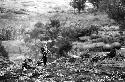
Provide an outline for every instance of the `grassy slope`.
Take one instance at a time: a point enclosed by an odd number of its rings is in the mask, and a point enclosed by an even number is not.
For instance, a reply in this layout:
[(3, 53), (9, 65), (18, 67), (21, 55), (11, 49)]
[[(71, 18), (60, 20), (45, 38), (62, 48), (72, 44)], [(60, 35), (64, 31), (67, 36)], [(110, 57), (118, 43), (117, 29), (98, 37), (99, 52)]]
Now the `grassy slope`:
[[(42, 67), (44, 66), (38, 67), (39, 72), (40, 70), (42, 71), (37, 73), (44, 73), (35, 77), (31, 77), (35, 79), (33, 80), (38, 80), (43, 82), (43, 81), (47, 82), (46, 81), (57, 81), (61, 82), (66, 81), (85, 82), (91, 82), (93, 79), (93, 82), (103, 82), (102, 79), (106, 81), (113, 82), (124, 82), (124, 78), (123, 77), (120, 81), (121, 76), (117, 76), (121, 74), (125, 75), (123, 73), (125, 70), (120, 70), (124, 68), (117, 67), (119, 68), (112, 67), (111, 64), (105, 64), (104, 61), (101, 65), (99, 61), (97, 64), (98, 65), (94, 67), (92, 63), (91, 63), (86, 59), (80, 60), (82, 59), (76, 59), (76, 61), (71, 60), (67, 58), (61, 58), (52, 63), (48, 63), (47, 67)], [(61, 18), (69, 17), (68, 21), (71, 22), (77, 21), (81, 20), (83, 22), (81, 22), (85, 27), (89, 25), (93, 24), (92, 20), (93, 21), (96, 18), (100, 19), (98, 20), (100, 21), (94, 21), (94, 23), (95, 24), (103, 25), (108, 24), (110, 23), (106, 21), (109, 19), (103, 15), (96, 16), (89, 14), (91, 15), (80, 14), (82, 15), (65, 14), (58, 14), (61, 15)], [(118, 66), (119, 62), (116, 64), (115, 61), (110, 61), (115, 63), (115, 64), (113, 65)], [(31, 71), (29, 71), (29, 73), (34, 73)], [(70, 61), (69, 60), (73, 62), (67, 62), (65, 61)], [(87, 19), (88, 21), (86, 25), (86, 23)], [(115, 77), (115, 81), (114, 79), (113, 77)], [(114, 73), (117, 72), (118, 74)], [(28, 76), (27, 76), (28, 78), (30, 77)], [(123, 64), (122, 67), (124, 64), (123, 62)], [(8, 45), (7, 43), (6, 45)], [(23, 75), (22, 77), (24, 77)], [(39, 77), (39, 80), (38, 78)]]
[[(48, 81), (53, 82), (49, 80), (52, 79), (58, 82), (69, 81), (67, 80), (71, 81), (82, 82), (92, 82), (92, 80), (94, 80), (93, 82), (103, 82), (102, 79), (109, 82), (124, 82), (124, 77), (121, 81), (120, 78), (121, 77), (117, 75), (120, 74), (118, 75), (122, 74), (124, 72), (125, 72), (124, 68), (117, 68), (109, 66), (101, 66), (99, 61), (97, 64), (99, 64), (98, 65), (94, 67), (91, 62), (90, 64), (87, 59), (80, 60), (82, 59), (76, 59), (76, 61), (72, 63), (73, 62), (66, 62), (67, 59), (67, 61), (70, 59), (63, 58), (61, 59), (59, 61), (59, 59), (54, 62), (56, 63), (53, 63), (49, 64), (45, 69), (42, 65), (38, 70), (41, 70), (42, 74), (40, 76), (32, 77), (33, 78), (37, 79), (43, 82), (44, 81)], [(95, 16), (92, 14), (87, 14), (75, 15), (70, 13), (70, 14), (65, 13), (61, 13), (58, 15), (62, 17), (61, 18), (60, 20), (65, 20), (65, 17), (68, 17), (68, 20), (65, 26), (66, 27), (70, 27), (71, 22), (81, 23), (81, 27), (77, 27), (81, 29), (88, 27), (90, 25), (96, 24), (100, 26), (106, 25), (112, 23), (107, 17), (107, 15), (101, 14)], [(43, 22), (47, 21), (45, 15), (25, 16), (27, 17), (21, 18), (20, 18), (19, 14), (18, 16), (14, 14), (14, 16), (9, 16), (11, 17), (15, 17), (11, 19), (6, 18), (2, 19), (0, 19), (0, 24), (2, 27), (6, 27), (7, 25), (11, 25), (18, 29), (18, 28), (21, 24), (24, 28), (26, 27), (33, 28), (33, 24), (34, 24), (38, 21), (43, 21)], [(10, 56), (12, 56), (12, 59), (16, 57), (20, 57), (19, 51), (16, 49), (14, 49), (19, 47), (23, 48), (25, 47), (21, 45), (21, 42), (13, 41), (9, 41), (7, 42), (3, 42), (3, 45), (8, 47), (8, 48), (12, 49), (12, 51)], [(17, 50), (17, 54), (15, 57), (15, 50)], [(112, 77), (115, 77), (115, 79), (114, 81)], [(37, 78), (40, 77), (40, 79)], [(104, 64), (107, 65), (109, 64)], [(18, 69), (17, 67), (16, 69)], [(103, 74), (102, 72), (103, 70)], [(30, 80), (29, 82), (31, 82)], [(18, 18), (15, 18), (16, 17)]]

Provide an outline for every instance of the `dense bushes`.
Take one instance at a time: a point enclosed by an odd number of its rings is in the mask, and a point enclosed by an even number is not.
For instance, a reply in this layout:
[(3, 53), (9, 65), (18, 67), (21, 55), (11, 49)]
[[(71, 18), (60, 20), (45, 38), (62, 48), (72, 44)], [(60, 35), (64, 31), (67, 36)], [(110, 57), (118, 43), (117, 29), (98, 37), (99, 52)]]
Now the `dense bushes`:
[(25, 31), (25, 29), (24, 28), (20, 28), (18, 29), (14, 27), (10, 26), (6, 27), (4, 27), (0, 28), (0, 40), (4, 41), (11, 40), (21, 39), (20, 35), (21, 36), (23, 36), (23, 35)]
[(71, 50), (72, 46), (71, 41), (66, 38), (61, 38), (63, 39), (57, 39), (57, 43), (56, 44), (58, 48), (58, 52), (57, 52), (59, 57), (63, 57), (61, 56), (65, 57), (69, 54), (66, 54)]
[(72, 39), (70, 40), (74, 41), (78, 39), (77, 36), (82, 30), (78, 29), (72, 29), (69, 27), (67, 28), (62, 29), (61, 33), (62, 37), (66, 37)]
[(60, 27), (60, 23), (59, 19), (50, 19), (50, 23), (49, 26), (52, 27), (56, 27), (56, 28)]
[(6, 58), (8, 58), (8, 53), (5, 49), (4, 46), (0, 46), (0, 56), (2, 56)]
[(89, 36), (94, 33), (98, 33), (99, 27), (95, 25), (91, 25), (91, 26), (83, 29), (79, 29), (82, 31), (80, 33), (79, 31), (77, 37), (85, 36)]
[[(107, 11), (107, 14), (108, 14), (109, 18), (113, 19), (113, 20), (115, 20), (115, 22), (119, 24), (119, 31), (121, 31), (120, 34), (122, 36), (122, 31), (124, 31), (125, 28), (125, 5), (124, 2), (122, 0), (120, 0), (119, 4), (118, 2), (115, 2), (113, 5), (110, 4), (108, 5), (108, 11)], [(125, 41), (121, 42), (122, 43)], [(122, 44), (123, 45), (123, 44)]]
[(89, 0), (90, 2), (96, 6), (98, 10), (102, 11), (103, 9), (106, 13), (107, 11), (107, 13), (109, 17), (109, 18), (114, 19), (117, 23), (122, 24), (123, 24), (123, 23), (125, 16), (125, 5), (123, 0), (110, 0), (112, 1), (108, 0)]
[(72, 0), (70, 3), (70, 7), (71, 5), (74, 9), (78, 9), (78, 13), (80, 13), (81, 10), (84, 10), (85, 6), (85, 4), (86, 0)]
[[(114, 20), (119, 26), (119, 31), (123, 31), (125, 28), (125, 1), (123, 0), (88, 0), (93, 4), (95, 5), (93, 6), (96, 6), (98, 11), (102, 11), (101, 12), (103, 11), (107, 13), (109, 18)], [(121, 34), (120, 34), (121, 36), (123, 35)]]
[[(58, 54), (58, 57), (65, 56), (67, 56), (68, 51), (70, 50), (72, 46), (71, 47), (71, 42), (67, 39), (71, 38), (67, 36), (63, 36), (63, 32), (60, 27), (61, 24), (59, 19), (50, 19), (50, 24), (47, 25), (46, 35), (49, 36), (52, 41), (52, 45), (51, 46), (50, 50), (53, 50), (51, 48), (55, 48), (53, 47), (51, 47), (55, 45), (56, 46), (57, 46), (58, 49), (56, 50), (58, 51), (54, 52)], [(67, 30), (66, 28), (65, 30)], [(64, 35), (66, 35), (65, 33)]]
[(0, 40), (5, 41), (6, 40), (10, 40), (12, 37), (11, 33), (11, 29), (2, 28), (1, 30), (0, 28)]
[(99, 6), (101, 0), (88, 0), (96, 7), (97, 7), (98, 10)]
[(60, 29), (59, 28), (60, 24), (59, 20), (51, 20), (51, 23), (46, 26), (46, 36), (49, 36), (52, 40), (56, 39), (59, 35)]
[(0, 56), (1, 56), (8, 59), (8, 53), (2, 44), (2, 41), (0, 41)]
[(125, 29), (124, 26), (125, 26), (124, 22), (125, 24), (125, 7), (121, 5), (109, 5), (109, 9), (108, 12), (107, 12), (109, 17), (117, 22), (120, 26), (120, 30)]
[(38, 39), (40, 33), (41, 34), (45, 33), (46, 30), (43, 23), (39, 22), (37, 22), (34, 26), (35, 28), (28, 33), (26, 34), (29, 34), (31, 39)]
[(107, 13), (108, 13), (108, 15), (110, 18), (115, 20), (115, 21), (120, 23), (120, 21), (124, 21), (125, 13), (125, 9), (119, 5), (109, 5), (109, 9)]
[[(46, 44), (49, 50), (54, 54), (54, 53), (58, 54), (58, 57), (65, 56), (67, 56), (67, 52), (71, 49), (71, 44), (69, 40), (68, 41), (67, 37), (64, 37), (62, 36), (61, 35), (62, 31), (61, 33), (60, 22), (60, 20), (55, 18), (51, 18), (49, 24), (48, 22), (45, 26), (39, 22), (40, 23), (37, 23), (34, 25), (35, 27), (32, 31), (28, 33), (30, 36), (31, 37), (27, 37), (25, 40), (31, 41), (29, 40), (34, 39), (37, 41), (39, 39), (41, 41), (45, 41), (48, 43)], [(33, 45), (37, 47), (37, 48), (40, 48), (40, 46), (40, 45), (44, 45), (42, 46), (41, 47), (43, 47), (45, 46), (44, 43), (41, 43), (39, 46), (39, 47), (38, 46), (37, 44), (39, 43), (37, 42), (31, 44), (35, 44), (36, 45)], [(33, 50), (32, 50), (31, 46), (30, 49), (35, 52), (38, 52), (36, 51), (40, 49), (37, 49)], [(48, 42), (46, 41), (50, 40), (53, 42)], [(60, 40), (59, 36), (60, 37), (60, 35), (62, 38)], [(57, 50), (55, 47), (53, 46), (57, 46)]]

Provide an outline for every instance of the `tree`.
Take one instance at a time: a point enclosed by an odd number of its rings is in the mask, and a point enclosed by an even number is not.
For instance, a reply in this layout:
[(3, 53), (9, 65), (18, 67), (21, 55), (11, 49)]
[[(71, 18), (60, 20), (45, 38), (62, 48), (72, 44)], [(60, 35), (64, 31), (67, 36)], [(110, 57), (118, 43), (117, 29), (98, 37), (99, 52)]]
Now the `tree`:
[(2, 41), (0, 41), (0, 56), (1, 56), (8, 59), (9, 57), (8, 58), (8, 53), (2, 44)]
[(125, 5), (125, 0), (121, 0), (122, 4)]
[[(80, 13), (81, 10), (84, 10), (86, 0), (74, 0), (70, 2), (70, 6), (71, 6), (75, 9), (73, 10), (78, 9), (78, 13)], [(75, 11), (74, 12), (75, 14)]]
[(107, 3), (108, 5), (107, 9), (108, 7), (107, 11), (106, 11), (109, 17), (110, 18), (114, 20), (118, 25), (119, 23), (119, 32), (121, 36), (121, 38), (119, 38), (123, 41), (119, 42), (122, 44), (123, 42), (124, 41), (122, 35), (123, 37), (123, 32), (125, 28), (125, 4), (124, 0), (109, 0), (109, 3)]
[(101, 0), (89, 0), (94, 6), (95, 7), (98, 9), (99, 8), (99, 4)]

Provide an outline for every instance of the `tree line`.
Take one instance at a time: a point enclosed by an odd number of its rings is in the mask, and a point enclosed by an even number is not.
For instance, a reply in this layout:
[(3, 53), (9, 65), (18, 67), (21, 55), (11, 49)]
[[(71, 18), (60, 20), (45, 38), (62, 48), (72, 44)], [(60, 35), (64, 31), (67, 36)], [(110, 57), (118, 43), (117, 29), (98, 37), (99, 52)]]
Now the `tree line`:
[[(118, 23), (120, 27), (120, 33), (123, 34), (121, 31), (123, 31), (125, 24), (125, 0), (88, 0), (88, 1), (93, 4), (93, 5), (97, 12), (98, 10), (99, 12), (102, 11), (107, 13), (109, 17), (110, 18), (116, 21), (117, 25)], [(71, 6), (75, 9), (73, 10), (77, 9), (79, 14), (80, 14), (82, 9), (83, 11), (85, 7), (85, 3), (87, 0), (71, 0), (70, 5)]]

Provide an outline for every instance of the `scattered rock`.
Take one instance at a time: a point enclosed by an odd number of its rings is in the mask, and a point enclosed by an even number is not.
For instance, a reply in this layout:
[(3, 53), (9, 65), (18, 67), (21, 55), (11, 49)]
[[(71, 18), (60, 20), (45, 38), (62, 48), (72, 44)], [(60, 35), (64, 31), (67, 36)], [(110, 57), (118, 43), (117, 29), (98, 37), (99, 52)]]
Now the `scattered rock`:
[(102, 48), (105, 44), (103, 42), (93, 43), (85, 44), (87, 43), (81, 43), (80, 42), (76, 43), (74, 46), (73, 44), (73, 49), (77, 48), (81, 50), (91, 49), (92, 50), (96, 48)]
[(119, 42), (115, 42), (111, 44), (113, 49), (114, 48), (115, 48), (119, 50), (121, 48), (121, 44)]
[(107, 44), (103, 45), (103, 51), (111, 51), (112, 47), (110, 44)]
[(100, 38), (100, 36), (96, 34), (92, 34), (90, 37), (92, 38), (90, 39), (96, 39)]
[(79, 37), (79, 40), (83, 42), (89, 41), (90, 40), (90, 36), (82, 36), (84, 37)]
[(63, 81), (66, 82), (76, 82), (74, 81)]

